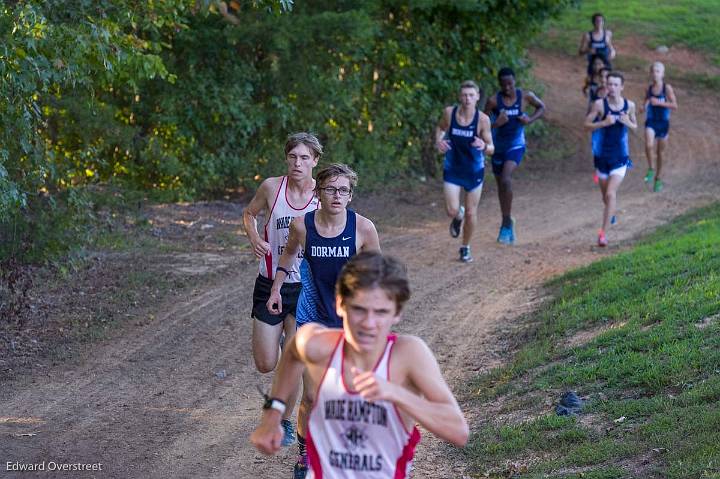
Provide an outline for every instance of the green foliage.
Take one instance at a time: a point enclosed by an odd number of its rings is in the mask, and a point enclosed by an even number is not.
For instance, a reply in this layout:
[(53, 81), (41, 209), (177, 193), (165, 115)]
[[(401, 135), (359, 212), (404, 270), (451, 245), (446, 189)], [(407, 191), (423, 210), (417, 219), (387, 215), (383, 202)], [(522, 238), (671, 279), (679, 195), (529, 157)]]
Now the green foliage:
[[(565, 468), (590, 467), (585, 473), (605, 471), (607, 467), (621, 460), (632, 462), (638, 457), (648, 453), (659, 457), (643, 477), (690, 478), (720, 473), (720, 335), (720, 249), (720, 203), (685, 216), (656, 232), (633, 250), (564, 275), (550, 284), (556, 289), (556, 299), (538, 314), (535, 338), (520, 352), (513, 364), (478, 379), (476, 385), (485, 395), (538, 393), (558, 399), (561, 391), (573, 389), (591, 398), (585, 411), (594, 415), (593, 428), (575, 421), (546, 416), (517, 425), (500, 425), (484, 428), (474, 440), (470, 452), (472, 460), (488, 465), (502, 464), (508, 458), (540, 453), (545, 459), (532, 467), (532, 472), (550, 472)], [(593, 331), (584, 342), (568, 340), (587, 329)], [(517, 417), (518, 411), (505, 411)]]
[[(7, 3), (0, 10), (0, 90), (0, 241), (33, 248), (32, 226), (20, 228), (25, 237), (7, 235), (17, 222), (34, 221), (47, 196), (57, 205), (65, 191), (96, 183), (111, 183), (145, 191), (165, 191), (175, 198), (194, 198), (241, 185), (253, 187), (264, 177), (282, 172), (282, 146), (288, 133), (305, 129), (318, 133), (325, 144), (328, 160), (348, 162), (360, 171), (362, 184), (378, 183), (409, 174), (434, 174), (438, 160), (430, 138), (443, 106), (453, 102), (460, 81), (473, 77), (489, 91), (495, 88), (495, 73), (504, 64), (524, 71), (523, 48), (548, 18), (561, 10), (570, 0), (492, 0), (452, 2), (375, 0), (364, 2), (254, 0), (246, 2), (171, 0), (161, 2), (66, 0), (39, 1)], [(84, 213), (77, 209), (70, 216)]]

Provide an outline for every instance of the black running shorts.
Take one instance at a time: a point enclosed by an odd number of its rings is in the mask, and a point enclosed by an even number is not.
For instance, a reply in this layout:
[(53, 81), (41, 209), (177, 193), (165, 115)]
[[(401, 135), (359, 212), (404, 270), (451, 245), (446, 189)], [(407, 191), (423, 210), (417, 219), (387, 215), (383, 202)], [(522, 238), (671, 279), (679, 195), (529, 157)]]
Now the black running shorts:
[(253, 294), (253, 308), (250, 316), (270, 325), (276, 325), (284, 321), (288, 314), (295, 315), (298, 299), (301, 289), (301, 283), (286, 283), (281, 286), (282, 306), (282, 311), (279, 315), (274, 315), (269, 312), (266, 304), (270, 296), (272, 284), (271, 280), (259, 274), (255, 283)]

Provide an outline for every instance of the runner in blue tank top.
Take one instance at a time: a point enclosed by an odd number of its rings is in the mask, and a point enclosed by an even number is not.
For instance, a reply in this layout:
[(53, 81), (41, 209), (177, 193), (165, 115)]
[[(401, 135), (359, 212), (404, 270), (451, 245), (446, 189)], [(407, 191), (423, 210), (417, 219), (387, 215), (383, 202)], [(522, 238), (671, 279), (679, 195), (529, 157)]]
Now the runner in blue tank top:
[(599, 184), (603, 198), (604, 205), (602, 226), (598, 233), (598, 245), (602, 247), (607, 246), (606, 231), (610, 224), (611, 218), (615, 215), (617, 191), (628, 169), (631, 165), (628, 138), (628, 127), (633, 129), (637, 128), (635, 103), (622, 97), (624, 82), (622, 74), (612, 71), (607, 78), (607, 84), (608, 96), (595, 102), (585, 120), (585, 127), (592, 131), (592, 148), (596, 173), (599, 179)]
[(612, 69), (611, 62), (616, 57), (616, 52), (612, 44), (612, 31), (604, 29), (604, 16), (600, 13), (595, 13), (591, 18), (594, 29), (583, 34), (579, 49), (579, 55), (586, 55), (588, 62), (587, 72), (589, 76), (592, 72), (592, 61), (593, 55), (600, 55), (604, 60), (607, 67)]
[[(468, 262), (473, 260), (470, 250), (470, 240), (477, 224), (477, 209), (481, 195), (484, 176), (484, 162), (485, 154), (492, 154), (494, 150), (488, 117), (476, 108), (481, 95), (480, 89), (474, 81), (465, 81), (460, 86), (459, 105), (446, 107), (443, 112), (443, 116), (435, 131), (435, 144), (439, 152), (445, 155), (443, 171), (445, 205), (447, 214), (452, 218), (450, 225), (450, 236), (459, 237), (462, 226), (462, 244), (459, 252), (461, 261)], [(464, 207), (460, 205), (462, 188), (466, 191)]]
[[(516, 88), (514, 72), (509, 68), (502, 68), (498, 74), (500, 90), (496, 95), (489, 98), (484, 111), (492, 116), (492, 133), (495, 146), (495, 151), (492, 157), (492, 167), (498, 187), (498, 194), (502, 216), (502, 221), (497, 241), (504, 244), (514, 244), (515, 240), (514, 220), (512, 216), (512, 202), (513, 198), (512, 181), (512, 173), (520, 164), (526, 149), (524, 127), (541, 117), (545, 110), (545, 105), (534, 93)], [(528, 104), (535, 110), (530, 116), (524, 112)]]
[[(331, 327), (341, 327), (335, 303), (335, 284), (341, 268), (357, 251), (381, 251), (375, 225), (368, 219), (347, 208), (357, 182), (357, 174), (346, 165), (332, 164), (319, 171), (316, 177), (316, 192), (320, 202), (320, 209), (296, 218), (292, 221), (286, 247), (279, 261), (267, 308), (272, 314), (280, 314), (282, 310), (281, 286), (289, 266), (300, 251), (304, 251), (304, 258), (311, 271), (316, 294), (319, 299), (317, 304), (318, 322)], [(299, 457), (295, 467), (295, 477), (303, 477), (307, 467), (305, 444), (307, 419), (313, 404), (315, 391), (304, 386), (301, 403), (299, 408), (297, 429)]]
[[(667, 144), (670, 122), (670, 115), (671, 109), (677, 109), (677, 103), (673, 88), (664, 81), (665, 66), (660, 62), (654, 62), (650, 69), (651, 83), (647, 91), (644, 106), (646, 110), (645, 131), (645, 148), (648, 165), (648, 169), (643, 181), (650, 185), (654, 179), (653, 192), (660, 192), (664, 186), (661, 177), (663, 154)], [(653, 170), (653, 152), (655, 146), (657, 142), (656, 159), (656, 170)]]

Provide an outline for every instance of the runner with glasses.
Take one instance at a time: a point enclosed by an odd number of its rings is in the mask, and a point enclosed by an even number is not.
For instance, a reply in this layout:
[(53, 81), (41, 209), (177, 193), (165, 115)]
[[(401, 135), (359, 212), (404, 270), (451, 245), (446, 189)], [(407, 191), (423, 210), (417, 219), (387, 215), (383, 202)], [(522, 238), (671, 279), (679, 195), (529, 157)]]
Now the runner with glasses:
[[(356, 253), (363, 251), (380, 251), (379, 238), (374, 224), (368, 219), (347, 208), (357, 182), (357, 174), (348, 166), (341, 164), (333, 164), (322, 169), (316, 176), (316, 193), (320, 201), (320, 209), (306, 213), (303, 217), (297, 217), (291, 222), (288, 241), (282, 256), (279, 260), (267, 307), (271, 314), (281, 314), (283, 309), (281, 287), (293, 260), (301, 251), (309, 267), (318, 298), (317, 306), (317, 317), (312, 320), (330, 328), (342, 328), (342, 320), (337, 312), (335, 301), (335, 284), (341, 269)], [(305, 386), (313, 383), (308, 377), (304, 382), (302, 399), (298, 412), (297, 432), (299, 457), (294, 469), (294, 478), (303, 479), (307, 471), (307, 456), (305, 446), (307, 419), (313, 404), (315, 391)], [(298, 328), (307, 319), (297, 316)]]

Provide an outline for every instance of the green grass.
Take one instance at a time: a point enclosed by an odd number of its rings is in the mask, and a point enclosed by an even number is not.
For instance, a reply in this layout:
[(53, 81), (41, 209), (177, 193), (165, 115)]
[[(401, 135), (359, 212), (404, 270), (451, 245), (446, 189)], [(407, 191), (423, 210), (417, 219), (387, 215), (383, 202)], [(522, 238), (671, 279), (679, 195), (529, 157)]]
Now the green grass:
[[(682, 478), (720, 477), (720, 246), (720, 203), (685, 215), (641, 241), (634, 249), (569, 273), (548, 284), (554, 291), (554, 300), (532, 318), (536, 329), (510, 365), (480, 377), (472, 384), (481, 401), (501, 399), (505, 404), (502, 412), (513, 417), (536, 417), (523, 423), (488, 425), (475, 434), (468, 449), (468, 456), (479, 470), (501, 473), (503, 464), (529, 457), (541, 458), (530, 463), (527, 477), (633, 477), (632, 467), (642, 467), (642, 477)], [(593, 427), (573, 418), (556, 417), (549, 407), (533, 411), (526, 410), (549, 399), (555, 404), (564, 390), (574, 390), (588, 398), (585, 411), (593, 417)], [(598, 333), (570, 348), (568, 340), (586, 329)]]
[(548, 41), (551, 47), (570, 53), (576, 53), (581, 34), (592, 29), (590, 18), (593, 13), (600, 12), (604, 14), (607, 27), (619, 38), (627, 34), (642, 35), (648, 39), (648, 44), (653, 47), (660, 45), (672, 46), (679, 44), (707, 53), (716, 64), (720, 65), (720, 37), (717, 33), (720, 29), (720, 3), (716, 0), (658, 0), (654, 1), (638, 0), (587, 0), (579, 2), (579, 7), (570, 8), (558, 19), (551, 23), (552, 35)]

